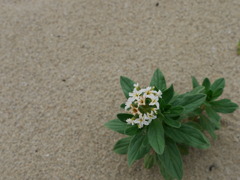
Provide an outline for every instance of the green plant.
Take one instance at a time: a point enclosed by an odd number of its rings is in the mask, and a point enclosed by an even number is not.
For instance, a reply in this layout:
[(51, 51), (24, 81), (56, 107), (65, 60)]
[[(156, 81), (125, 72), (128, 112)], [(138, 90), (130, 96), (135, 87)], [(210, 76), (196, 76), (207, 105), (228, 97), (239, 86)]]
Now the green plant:
[(128, 78), (121, 76), (120, 83), (127, 101), (120, 106), (131, 113), (121, 113), (117, 114), (117, 118), (106, 123), (105, 126), (114, 131), (127, 135), (127, 137), (123, 138), (116, 142), (113, 151), (119, 154), (127, 154), (128, 158), (128, 165), (130, 166), (137, 160), (144, 158), (144, 168), (150, 168), (155, 165), (159, 166), (162, 176), (167, 180), (176, 179), (180, 180), (183, 176), (182, 160), (181, 155), (188, 154), (188, 148), (191, 147), (202, 149), (207, 149), (210, 145), (208, 138), (204, 135), (204, 131), (208, 132), (213, 138), (216, 138), (215, 131), (220, 128), (220, 117), (217, 113), (233, 113), (239, 106), (228, 99), (215, 100), (223, 93), (225, 82), (223, 78), (218, 79), (211, 84), (208, 78), (205, 78), (201, 86), (194, 76), (192, 80), (193, 89), (187, 93), (181, 94), (176, 93), (173, 86), (167, 87), (165, 77), (158, 68), (154, 73), (149, 87), (143, 88)]

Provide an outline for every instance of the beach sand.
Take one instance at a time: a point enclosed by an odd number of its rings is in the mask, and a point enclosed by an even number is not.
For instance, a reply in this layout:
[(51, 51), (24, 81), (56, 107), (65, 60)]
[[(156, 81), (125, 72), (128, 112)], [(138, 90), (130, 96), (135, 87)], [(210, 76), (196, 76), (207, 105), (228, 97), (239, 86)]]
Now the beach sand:
[[(187, 0), (155, 0), (141, 1), (133, 0), (111, 1), (101, 0), (97, 1), (83, 0), (0, 0), (0, 142), (0, 180), (59, 180), (63, 179), (76, 180), (158, 180), (162, 178), (157, 167), (149, 170), (144, 169), (142, 160), (135, 163), (132, 167), (127, 167), (127, 156), (115, 154), (112, 149), (116, 141), (124, 136), (107, 129), (102, 125), (108, 121), (115, 118), (116, 113), (123, 112), (118, 106), (126, 100), (120, 88), (119, 79), (121, 75), (129, 77), (143, 86), (147, 86), (155, 69), (159, 68), (165, 75), (168, 85), (173, 83), (176, 90), (180, 93), (191, 90), (191, 75), (195, 76), (199, 81), (208, 76), (211, 81), (224, 76), (226, 80), (226, 87), (222, 98), (229, 98), (240, 105), (240, 58), (236, 52), (237, 43), (240, 39), (240, 0), (209, 0), (195, 1)], [(183, 157), (184, 167), (184, 180), (240, 180), (240, 111), (238, 110), (233, 114), (222, 115), (222, 127), (217, 133), (218, 137), (216, 141), (211, 140), (212, 146), (207, 150), (191, 149), (189, 156)]]

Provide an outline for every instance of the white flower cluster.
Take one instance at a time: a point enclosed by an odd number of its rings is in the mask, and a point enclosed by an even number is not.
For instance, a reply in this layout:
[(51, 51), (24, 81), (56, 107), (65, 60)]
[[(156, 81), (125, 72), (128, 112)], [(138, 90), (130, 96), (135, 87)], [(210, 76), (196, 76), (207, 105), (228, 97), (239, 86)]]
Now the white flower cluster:
[(129, 93), (129, 97), (126, 103), (125, 104), (125, 110), (129, 110), (134, 116), (133, 118), (130, 118), (126, 120), (127, 123), (132, 125), (137, 124), (139, 128), (141, 128), (145, 125), (149, 125), (150, 124), (152, 120), (157, 118), (157, 111), (159, 108), (159, 98), (161, 98), (162, 93), (159, 89), (159, 91), (154, 90), (154, 87), (149, 87), (141, 89), (138, 84), (134, 84), (134, 89), (132, 93)]

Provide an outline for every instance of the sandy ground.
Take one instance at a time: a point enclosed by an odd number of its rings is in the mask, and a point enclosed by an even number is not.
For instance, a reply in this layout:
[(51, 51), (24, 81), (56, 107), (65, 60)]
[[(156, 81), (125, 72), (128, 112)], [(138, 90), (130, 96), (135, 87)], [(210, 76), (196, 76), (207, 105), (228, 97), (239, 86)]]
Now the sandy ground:
[[(56, 180), (60, 179), (79, 180), (162, 180), (157, 167), (150, 170), (144, 169), (141, 160), (129, 168), (125, 156), (114, 154), (111, 150), (115, 142), (123, 136), (107, 129), (102, 125), (109, 120), (115, 118), (116, 113), (121, 112), (119, 106), (125, 99), (119, 84), (120, 75), (128, 76), (143, 86), (147, 86), (154, 70), (159, 67), (164, 73), (169, 84), (173, 82), (179, 93), (191, 89), (191, 81), (190, 76), (194, 75), (200, 80), (207, 76), (212, 80), (221, 77), (226, 77), (226, 87), (223, 97), (232, 99), (240, 105), (240, 56), (236, 56), (236, 46), (240, 36), (240, 0), (149, 0), (145, 1), (129, 0), (114, 1), (102, 0), (91, 1), (87, 0), (0, 0), (0, 138), (0, 180)], [(240, 180), (240, 110), (232, 114), (223, 116), (223, 128), (217, 132), (219, 137), (208, 150), (191, 150), (190, 155), (184, 158), (184, 180)]]

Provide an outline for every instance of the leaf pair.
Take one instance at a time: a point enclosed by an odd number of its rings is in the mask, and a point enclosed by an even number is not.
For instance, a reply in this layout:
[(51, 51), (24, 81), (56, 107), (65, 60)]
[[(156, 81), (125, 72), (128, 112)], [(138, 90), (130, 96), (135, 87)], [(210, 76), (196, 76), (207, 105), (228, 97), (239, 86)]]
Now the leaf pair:
[[(211, 83), (209, 79), (207, 78), (206, 77), (203, 81), (202, 85), (205, 89), (205, 93), (207, 96), (207, 101), (212, 101), (218, 98), (223, 92), (223, 90), (225, 86), (225, 82), (224, 78), (220, 78), (214, 81), (214, 82), (211, 86)], [(197, 80), (193, 75), (192, 78), (192, 84), (193, 88), (199, 87), (200, 86)]]
[(139, 133), (132, 137), (132, 138), (129, 145), (128, 150), (128, 164), (129, 166), (133, 164), (136, 160), (143, 158), (150, 150), (151, 147), (150, 146), (148, 142), (148, 136), (140, 133)]
[(141, 158), (146, 154), (149, 152), (150, 148), (153, 148), (156, 153), (161, 154), (163, 153), (165, 145), (164, 132), (162, 125), (162, 123), (160, 119), (156, 119), (149, 125), (148, 129), (147, 134), (139, 133), (137, 134), (132, 138), (128, 148), (128, 164), (132, 166), (133, 162)]
[[(157, 88), (157, 89), (162, 91), (166, 89), (166, 83), (165, 78), (161, 71), (158, 68), (154, 73), (151, 81), (150, 86), (153, 86)], [(133, 91), (135, 82), (132, 80), (126, 77), (122, 76), (120, 78), (120, 84), (122, 88), (124, 94), (126, 98), (129, 98), (129, 92), (131, 92)]]
[[(223, 90), (225, 86), (225, 82), (224, 78), (220, 78), (216, 80), (211, 84), (210, 80), (207, 78), (204, 79), (201, 86), (199, 84), (195, 77), (192, 77), (192, 85), (194, 89), (199, 88), (199, 87), (204, 87), (204, 93), (205, 93), (207, 97), (203, 107), (200, 109), (200, 113), (196, 115), (199, 116), (199, 124), (202, 130), (206, 130), (215, 140), (216, 136), (214, 131), (220, 128), (220, 116), (216, 113), (231, 113), (235, 111), (238, 107), (238, 105), (232, 102), (228, 99), (216, 100), (223, 92)], [(205, 109), (206, 115), (202, 114), (202, 111), (203, 113)]]
[(144, 135), (140, 133), (136, 134), (136, 135), (120, 139), (114, 146), (113, 151), (119, 154), (128, 154), (128, 164), (129, 166), (133, 164), (136, 160), (143, 158), (150, 150), (150, 146), (148, 142), (147, 135)]

